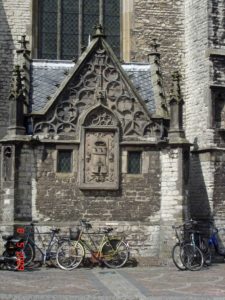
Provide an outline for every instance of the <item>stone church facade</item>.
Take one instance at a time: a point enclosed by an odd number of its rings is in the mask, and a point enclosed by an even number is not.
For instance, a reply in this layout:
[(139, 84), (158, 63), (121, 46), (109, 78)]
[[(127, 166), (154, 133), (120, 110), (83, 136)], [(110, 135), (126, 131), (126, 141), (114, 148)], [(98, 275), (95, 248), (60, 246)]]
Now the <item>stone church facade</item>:
[[(57, 49), (51, 58), (41, 54), (52, 49), (44, 44), (45, 31), (43, 29), (42, 50), (40, 52), (40, 3), (49, 2), (50, 7), (62, 1), (24, 1), (0, 0), (0, 93), (0, 149), (1, 153), (0, 168), (0, 224), (9, 230), (15, 224), (23, 224), (33, 219), (38, 220), (42, 225), (51, 224), (67, 228), (83, 217), (92, 221), (96, 226), (110, 224), (115, 226), (118, 232), (125, 232), (132, 248), (133, 256), (157, 262), (168, 259), (173, 243), (171, 226), (191, 217), (207, 222), (212, 216), (217, 224), (222, 224), (225, 215), (224, 202), (224, 123), (224, 90), (225, 86), (224, 63), (224, 18), (223, 1), (192, 1), (188, 0), (174, 1), (154, 1), (120, 0), (119, 5), (119, 35), (111, 34), (107, 24), (107, 14), (101, 13), (99, 21), (106, 27), (96, 26), (95, 30), (85, 31), (85, 14), (77, 13), (80, 28), (67, 39), (81, 41), (83, 37), (88, 37), (88, 42), (83, 46), (74, 42), (71, 47), (79, 46), (74, 59), (59, 55), (64, 53), (63, 35), (57, 35)], [(64, 24), (57, 10), (57, 29)], [(85, 9), (85, 1), (77, 1), (79, 9)], [(104, 1), (98, 0), (100, 10), (105, 7)], [(69, 7), (71, 1), (63, 0)]]

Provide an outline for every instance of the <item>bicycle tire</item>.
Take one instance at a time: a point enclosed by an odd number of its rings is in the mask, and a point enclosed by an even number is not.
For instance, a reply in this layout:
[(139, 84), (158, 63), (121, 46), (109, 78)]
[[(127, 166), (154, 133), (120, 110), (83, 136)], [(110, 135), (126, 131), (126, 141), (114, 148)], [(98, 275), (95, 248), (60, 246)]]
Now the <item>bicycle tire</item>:
[(50, 249), (49, 258), (50, 265), (54, 267), (58, 267), (57, 261), (56, 259), (57, 251), (59, 247), (59, 243), (60, 242), (56, 241), (51, 245)]
[(204, 258), (204, 263), (206, 266), (210, 266), (212, 263), (212, 250), (210, 246), (206, 240), (204, 239), (202, 239), (200, 243), (200, 246), (199, 247), (203, 254)]
[(204, 257), (201, 250), (196, 246), (192, 244), (184, 244), (181, 249), (181, 257), (182, 263), (186, 266), (188, 270), (194, 271), (198, 271), (199, 270), (203, 267), (204, 263)]
[(178, 243), (174, 245), (172, 249), (172, 258), (173, 262), (178, 269), (182, 271), (188, 270), (187, 269), (187, 268), (183, 263), (181, 259), (181, 249), (182, 245), (179, 243)]
[(129, 253), (130, 255), (129, 248), (128, 244), (122, 240), (118, 239), (110, 239), (103, 244), (101, 251), (103, 257), (103, 261), (106, 266), (110, 268), (120, 268), (125, 265), (129, 258)]
[(24, 265), (25, 267), (30, 265), (33, 260), (34, 260), (34, 250), (31, 244), (30, 243), (26, 243), (25, 247), (23, 248), (24, 258)]
[(59, 246), (59, 247), (56, 254), (56, 260), (59, 267), (64, 270), (72, 270), (78, 267), (81, 263), (82, 262), (85, 255), (85, 251), (83, 246), (79, 241), (75, 241), (73, 242), (69, 240), (64, 242)]

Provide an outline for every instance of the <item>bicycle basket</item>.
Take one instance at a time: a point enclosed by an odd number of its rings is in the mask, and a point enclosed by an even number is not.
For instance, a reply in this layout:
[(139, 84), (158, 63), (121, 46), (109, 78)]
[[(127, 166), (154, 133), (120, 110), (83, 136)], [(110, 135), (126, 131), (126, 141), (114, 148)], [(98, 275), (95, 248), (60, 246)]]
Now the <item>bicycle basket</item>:
[(70, 239), (73, 240), (77, 240), (79, 238), (80, 230), (79, 228), (71, 228), (69, 229), (70, 233)]

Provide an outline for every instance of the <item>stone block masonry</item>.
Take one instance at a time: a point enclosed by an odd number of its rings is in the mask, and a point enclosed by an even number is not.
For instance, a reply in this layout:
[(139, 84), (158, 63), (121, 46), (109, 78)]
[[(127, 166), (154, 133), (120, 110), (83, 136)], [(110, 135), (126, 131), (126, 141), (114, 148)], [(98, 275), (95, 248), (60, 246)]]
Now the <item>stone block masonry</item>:
[(160, 226), (160, 251), (161, 257), (170, 257), (171, 250), (175, 240), (172, 239), (173, 234), (172, 225), (177, 224), (182, 224), (188, 213), (185, 204), (184, 193), (182, 188), (183, 184), (183, 153), (182, 148), (175, 149), (171, 148), (172, 149), (167, 149), (161, 152), (161, 165), (163, 166), (161, 182), (161, 204), (160, 217), (161, 221)]
[(157, 39), (161, 45), (159, 51), (161, 53), (162, 61), (162, 68), (165, 86), (166, 94), (168, 94), (170, 90), (172, 81), (171, 75), (176, 69), (183, 73), (184, 71), (182, 60), (184, 56), (184, 5), (183, 1), (171, 0), (134, 0), (133, 9), (134, 13), (133, 14), (131, 36), (131, 60), (142, 61), (147, 61), (147, 54), (152, 51), (151, 43), (153, 39)]
[(185, 103), (186, 121), (185, 126), (187, 139), (192, 143), (194, 142), (198, 144), (198, 147), (205, 147), (213, 138), (209, 136), (213, 134), (209, 130), (209, 116), (210, 112), (209, 89), (209, 61), (205, 54), (208, 47), (208, 10), (207, 1), (192, 1), (186, 0), (185, 3), (185, 98), (184, 96)]
[[(154, 150), (146, 149), (143, 156), (145, 167), (149, 172), (135, 175), (123, 173), (121, 180), (121, 188), (117, 191), (83, 191), (79, 189), (77, 175), (78, 165), (78, 161), (75, 161), (74, 172), (70, 174), (56, 173), (56, 150), (54, 145), (50, 146), (39, 146), (35, 150), (25, 145), (20, 149), (20, 162), (18, 170), (17, 185), (17, 193), (15, 197), (15, 216), (17, 221), (26, 219), (28, 220), (32, 217), (40, 220), (40, 222), (50, 218), (55, 225), (68, 223), (73, 224), (82, 218), (88, 219), (95, 224), (106, 225), (110, 223), (114, 224), (118, 233), (124, 233), (127, 237), (132, 247), (132, 253), (135, 257), (139, 256), (146, 257), (158, 257), (159, 247), (160, 201), (160, 181), (161, 165), (159, 159), (159, 152)], [(78, 148), (74, 146), (75, 156), (78, 157)]]

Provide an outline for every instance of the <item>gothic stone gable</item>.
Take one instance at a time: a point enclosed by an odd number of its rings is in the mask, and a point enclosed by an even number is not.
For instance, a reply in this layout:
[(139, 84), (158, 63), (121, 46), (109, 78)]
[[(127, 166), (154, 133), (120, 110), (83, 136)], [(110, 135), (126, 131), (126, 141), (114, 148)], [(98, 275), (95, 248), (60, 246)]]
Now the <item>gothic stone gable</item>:
[(139, 97), (132, 84), (125, 74), (116, 58), (108, 45), (103, 38), (95, 38), (78, 62), (74, 70), (62, 84), (56, 94), (46, 107), (44, 111), (38, 114), (33, 113), (34, 124), (33, 131), (34, 135), (39, 135), (39, 137), (48, 138), (76, 140), (80, 140), (81, 128), (80, 121), (87, 110), (99, 104), (101, 104), (108, 108), (118, 118), (121, 129), (121, 139), (150, 139), (154, 141), (161, 137), (162, 133), (160, 124), (153, 122), (145, 105)]

